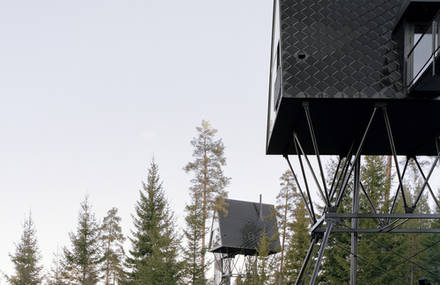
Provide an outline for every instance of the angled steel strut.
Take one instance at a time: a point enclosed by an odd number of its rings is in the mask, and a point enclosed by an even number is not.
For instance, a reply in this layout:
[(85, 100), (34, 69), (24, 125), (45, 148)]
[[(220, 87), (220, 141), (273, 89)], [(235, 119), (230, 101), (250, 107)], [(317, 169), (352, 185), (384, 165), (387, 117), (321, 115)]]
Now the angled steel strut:
[[(406, 228), (401, 227), (411, 219), (424, 219), (429, 220), (440, 219), (440, 214), (421, 214), (415, 212), (418, 202), (427, 187), (436, 204), (440, 209), (440, 204), (429, 182), (434, 170), (440, 159), (440, 141), (436, 139), (437, 155), (427, 174), (424, 173), (416, 157), (407, 156), (403, 168), (399, 167), (399, 162), (387, 107), (383, 104), (376, 104), (363, 131), (358, 138), (353, 140), (346, 156), (340, 156), (338, 160), (335, 173), (331, 176), (331, 184), (327, 185), (312, 118), (311, 105), (304, 102), (303, 106), (314, 153), (318, 167), (316, 173), (299, 138), (304, 138), (293, 131), (291, 144), (293, 146), (298, 159), (299, 170), (303, 179), (302, 185), (287, 154), (283, 155), (287, 162), (311, 220), (310, 230), (311, 242), (294, 285), (306, 284), (314, 285), (317, 280), (324, 257), (324, 253), (332, 233), (346, 233), (351, 235), (351, 249), (346, 249), (350, 254), (350, 285), (356, 285), (357, 279), (357, 259), (366, 261), (358, 254), (358, 241), (360, 237), (367, 238), (366, 234), (420, 233), (440, 234), (440, 229)], [(361, 180), (361, 157), (365, 142), (378, 110), (382, 111), (385, 126), (398, 180), (397, 190), (393, 195), (390, 209), (381, 210), (369, 194), (373, 190), (368, 188)], [(424, 181), (412, 205), (409, 205), (405, 195), (403, 181), (411, 159), (414, 161), (420, 175)], [(311, 192), (312, 188), (308, 180), (308, 174), (314, 182), (315, 189), (325, 206), (320, 216), (316, 214)], [(421, 252), (407, 256), (397, 252), (391, 252), (403, 260), (403, 263), (411, 263), (426, 272), (431, 273), (430, 269), (412, 260)], [(352, 206), (352, 213), (342, 213), (340, 208), (342, 201), (351, 198)], [(375, 219), (377, 223), (377, 228), (367, 228), (361, 227), (360, 221), (364, 219)], [(361, 194), (364, 198), (370, 212), (364, 213), (359, 213)], [(398, 203), (399, 193), (402, 198), (405, 213), (395, 213)], [(351, 220), (351, 227), (344, 223), (344, 219)], [(388, 270), (377, 267), (385, 274), (391, 274)], [(344, 195), (348, 188), (352, 195)], [(399, 276), (395, 276), (397, 280), (402, 280)], [(318, 243), (320, 247), (316, 250)]]

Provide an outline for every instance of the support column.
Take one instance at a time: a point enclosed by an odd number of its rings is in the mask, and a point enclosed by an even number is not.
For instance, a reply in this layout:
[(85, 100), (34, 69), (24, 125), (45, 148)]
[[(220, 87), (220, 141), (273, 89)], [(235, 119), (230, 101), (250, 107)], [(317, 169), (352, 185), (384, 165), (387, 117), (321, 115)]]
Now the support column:
[(295, 282), (295, 285), (299, 285), (302, 280), (304, 274), (306, 270), (308, 264), (313, 252), (314, 247), (317, 241), (317, 238), (313, 238), (310, 245), (305, 258), (304, 260), (300, 271)]
[[(358, 243), (358, 232), (351, 232), (351, 246), (350, 267), (350, 285), (357, 285), (357, 265)], [(352, 214), (359, 214), (359, 201), (360, 179), (360, 169), (361, 155), (355, 162), (354, 177), (353, 195), (352, 206)], [(358, 229), (359, 222), (357, 218), (352, 218), (352, 228), (356, 230)]]
[(325, 249), (328, 241), (329, 236), (334, 226), (333, 221), (329, 221), (327, 225), (326, 226), (326, 230), (323, 237), (318, 254), (318, 256), (312, 276), (309, 285), (315, 285), (315, 283), (319, 273), (319, 269), (323, 258)]
[(223, 268), (222, 285), (229, 285), (231, 284), (232, 266), (232, 265), (234, 258), (230, 256), (226, 256), (223, 260)]

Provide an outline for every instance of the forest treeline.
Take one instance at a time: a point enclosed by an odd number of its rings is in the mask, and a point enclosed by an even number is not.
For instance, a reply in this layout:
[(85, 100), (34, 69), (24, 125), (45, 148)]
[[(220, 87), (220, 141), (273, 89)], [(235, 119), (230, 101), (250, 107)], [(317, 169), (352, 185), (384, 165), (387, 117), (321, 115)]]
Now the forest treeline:
[[(45, 269), (41, 266), (41, 254), (39, 250), (35, 225), (30, 214), (24, 221), (22, 236), (10, 257), (15, 269), (14, 274), (5, 276), (8, 283), (14, 285), (33, 285), (44, 284), (53, 285), (136, 284), (159, 285), (189, 284), (198, 285), (213, 284), (212, 276), (213, 258), (207, 252), (210, 224), (214, 210), (223, 211), (228, 193), (226, 189), (231, 179), (224, 174), (223, 169), (226, 165), (223, 142), (217, 135), (217, 131), (206, 121), (196, 128), (197, 134), (190, 142), (193, 149), (193, 158), (182, 169), (192, 177), (188, 201), (185, 208), (185, 224), (182, 230), (177, 227), (174, 212), (166, 198), (166, 191), (163, 187), (158, 165), (153, 160), (150, 164), (132, 216), (133, 226), (128, 237), (123, 235), (117, 208), (110, 208), (102, 220), (98, 220), (87, 196), (81, 203), (76, 229), (69, 233), (70, 243), (54, 254), (52, 267)], [(285, 171), (281, 176), (276, 208), (279, 235), (275, 237), (261, 236), (257, 257), (250, 257), (243, 275), (233, 280), (235, 284), (260, 285), (285, 285), (294, 283), (310, 244), (310, 217), (290, 171)], [(425, 277), (435, 282), (440, 282), (440, 235), (428, 234), (384, 234), (362, 234), (359, 239), (358, 270), (358, 284), (417, 284), (418, 279)], [(394, 191), (390, 165), (386, 156), (365, 156), (362, 161), (361, 181), (372, 201), (361, 195), (359, 212), (370, 212), (371, 202), (381, 212), (388, 212), (391, 207)], [(319, 284), (348, 284), (350, 263), (350, 234), (334, 233), (330, 238), (319, 277)], [(409, 200), (413, 199), (423, 183), (414, 164), (410, 162), (407, 178), (404, 182), (404, 190)], [(401, 228), (440, 228), (440, 221), (410, 220), (401, 224)], [(417, 212), (422, 213), (440, 212), (437, 208), (431, 209), (426, 196), (422, 196)], [(268, 255), (267, 246), (274, 237), (280, 239), (281, 253)], [(350, 191), (346, 191), (341, 212), (351, 212)], [(376, 228), (382, 221), (362, 220), (359, 227)], [(336, 172), (336, 162), (328, 164), (328, 177)], [(404, 213), (402, 201), (397, 200), (396, 212)]]

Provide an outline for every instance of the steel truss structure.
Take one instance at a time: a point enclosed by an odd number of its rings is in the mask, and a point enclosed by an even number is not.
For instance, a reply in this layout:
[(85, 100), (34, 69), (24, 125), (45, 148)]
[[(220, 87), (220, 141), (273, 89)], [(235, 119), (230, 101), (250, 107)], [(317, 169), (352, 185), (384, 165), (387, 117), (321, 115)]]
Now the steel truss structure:
[[(370, 117), (359, 139), (353, 141), (347, 155), (339, 157), (339, 161), (332, 181), (328, 185), (325, 177), (314, 129), (309, 105), (306, 101), (303, 106), (318, 167), (315, 171), (296, 133), (293, 133), (293, 142), (296, 152), (303, 183), (300, 182), (287, 154), (284, 155), (305, 205), (311, 220), (311, 242), (295, 284), (304, 284), (305, 278), (311, 270), (310, 285), (315, 284), (318, 276), (330, 235), (336, 232), (351, 233), (351, 243), (350, 250), (340, 245), (335, 245), (347, 251), (350, 255), (350, 284), (355, 285), (357, 280), (357, 265), (358, 259), (363, 260), (358, 254), (358, 245), (359, 235), (365, 233), (440, 233), (440, 229), (404, 229), (398, 228), (410, 219), (440, 219), (440, 214), (419, 214), (415, 213), (419, 200), (427, 188), (436, 205), (440, 208), (440, 204), (429, 183), (430, 178), (440, 158), (439, 138), (435, 138), (437, 154), (426, 176), (416, 156), (407, 156), (403, 170), (399, 166), (392, 129), (389, 118), (386, 104), (379, 103), (374, 106)], [(364, 144), (373, 121), (377, 117), (378, 113), (382, 113), (390, 146), (390, 154), (393, 158), (399, 183), (393, 198), (389, 213), (379, 213), (361, 181), (361, 157)], [(420, 175), (424, 182), (413, 203), (409, 204), (404, 192), (403, 181), (410, 160), (414, 161)], [(306, 167), (309, 172), (321, 198), (325, 205), (324, 209), (318, 219), (310, 191), (309, 181), (307, 176)], [(352, 206), (352, 212), (348, 214), (338, 213), (341, 203), (344, 198), (348, 188), (351, 188)], [(359, 214), (359, 205), (361, 192), (367, 200), (371, 212), (367, 214)], [(374, 219), (377, 223), (377, 228), (359, 228), (360, 219)], [(410, 259), (418, 254), (409, 257), (403, 256), (396, 252), (392, 252), (407, 262), (411, 263), (430, 273), (430, 270)], [(405, 213), (400, 214), (395, 213), (397, 201), (400, 195), (403, 202)], [(318, 256), (314, 256), (315, 248), (319, 243)], [(351, 227), (345, 223), (346, 219), (351, 219)], [(348, 187), (352, 180), (352, 187)], [(315, 261), (314, 268), (311, 264)]]
[[(234, 278), (249, 278), (256, 274), (257, 256), (246, 256), (242, 254), (234, 254), (214, 253), (214, 285), (231, 285)], [(251, 268), (248, 267), (251, 266)]]

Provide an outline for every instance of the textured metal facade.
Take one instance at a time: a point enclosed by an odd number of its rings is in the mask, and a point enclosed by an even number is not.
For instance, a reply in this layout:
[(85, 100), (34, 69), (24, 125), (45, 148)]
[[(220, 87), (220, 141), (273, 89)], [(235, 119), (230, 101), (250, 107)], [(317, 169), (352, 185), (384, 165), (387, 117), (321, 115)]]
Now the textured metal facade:
[[(412, 26), (400, 26), (395, 32), (396, 25), (402, 17), (408, 4), (417, 2), (418, 9), (423, 12), (421, 17), (428, 23), (432, 20), (428, 14), (437, 12), (440, 1), (398, 0), (275, 0), (275, 6), (280, 8), (274, 10), (274, 18), (273, 35), (281, 35), (272, 39), (272, 48), (266, 154), (297, 154), (292, 138), (294, 133), (303, 145), (304, 154), (315, 154), (313, 144), (309, 125), (313, 125), (320, 154), (333, 155), (346, 155), (351, 145), (359, 140), (374, 109), (379, 106), (387, 112), (395, 142), (396, 153), (400, 155), (437, 155), (437, 148), (435, 143), (440, 134), (440, 101), (434, 88), (428, 97), (408, 94), (404, 81), (404, 52), (407, 29)], [(379, 114), (373, 121), (361, 153), (365, 155), (387, 155), (392, 154), (383, 115)], [(281, 101), (277, 102), (277, 87), (275, 83), (281, 81)], [(311, 115), (307, 120), (304, 105), (307, 105)], [(279, 67), (277, 58), (281, 58)], [(406, 18), (409, 22), (415, 19)], [(273, 72), (279, 68), (280, 72)]]
[(404, 97), (398, 43), (392, 40), (392, 32), (401, 8), (405, 1), (399, 0), (280, 0), (281, 36), (283, 83), (284, 97), (297, 98), (356, 98), (395, 99)]

